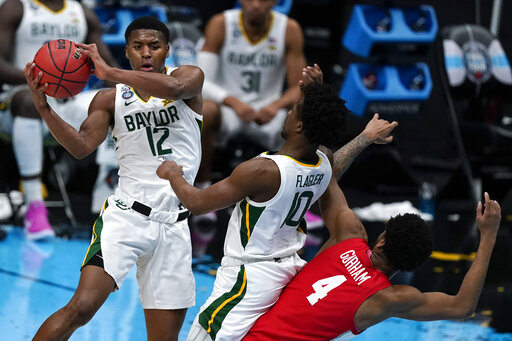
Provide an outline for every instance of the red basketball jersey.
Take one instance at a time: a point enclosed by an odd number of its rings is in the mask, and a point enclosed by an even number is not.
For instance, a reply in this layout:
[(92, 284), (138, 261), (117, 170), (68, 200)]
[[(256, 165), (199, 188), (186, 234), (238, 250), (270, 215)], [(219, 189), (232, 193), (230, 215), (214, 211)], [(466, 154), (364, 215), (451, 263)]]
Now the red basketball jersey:
[(305, 340), (309, 341), (318, 340), (331, 340), (343, 333), (350, 330), (355, 334), (361, 333), (354, 324), (354, 316), (358, 308), (370, 295), (391, 285), (387, 276), (374, 268), (370, 260), (371, 251), (364, 239), (355, 238), (346, 240), (335, 245), (324, 251), (307, 264), (303, 269), (287, 286), (274, 306), (257, 321), (243, 340), (247, 341), (258, 340)]

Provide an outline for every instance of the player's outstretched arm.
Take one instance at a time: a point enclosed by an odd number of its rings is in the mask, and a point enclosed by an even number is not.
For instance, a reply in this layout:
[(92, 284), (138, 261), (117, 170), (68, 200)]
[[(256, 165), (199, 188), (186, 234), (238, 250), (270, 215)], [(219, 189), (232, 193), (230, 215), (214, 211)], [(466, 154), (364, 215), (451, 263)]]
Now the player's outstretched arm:
[(234, 169), (230, 176), (203, 190), (201, 190), (187, 183), (183, 176), (182, 168), (173, 161), (164, 161), (157, 170), (157, 175), (161, 178), (169, 181), (173, 189), (184, 206), (193, 214), (203, 214), (228, 207), (246, 197), (260, 202), (268, 200), (276, 194), (280, 185), (280, 175), (278, 167), (273, 161), (263, 158), (254, 158), (242, 163)]
[(320, 210), (324, 221), (329, 231), (330, 235), (329, 239), (324, 244), (321, 248), (318, 253), (344, 240), (351, 238), (362, 238), (366, 240), (368, 239), (364, 226), (360, 220), (348, 205), (344, 194), (338, 184), (337, 179), (333, 176), (326, 190), (319, 199)]
[(360, 134), (348, 143), (339, 149), (334, 153), (333, 170), (333, 177), (340, 177), (352, 163), (355, 158), (366, 148), (373, 143), (378, 144), (386, 144), (392, 142), (393, 136), (390, 135), (393, 130), (399, 124), (395, 121), (391, 122), (391, 123), (386, 120), (379, 118), (379, 114), (375, 113), (373, 117), (369, 122), (361, 134)]
[(395, 316), (409, 319), (418, 320), (459, 319), (465, 318), (471, 316), (475, 310), (484, 284), (487, 271), (499, 228), (501, 216), (501, 209), (499, 204), (495, 201), (490, 199), (488, 193), (485, 193), (485, 213), (480, 201), (476, 209), (476, 219), (478, 227), (480, 231), (480, 243), (474, 260), (469, 270), (465, 276), (457, 294), (455, 295), (448, 295), (441, 293), (412, 293), (412, 299), (413, 305), (406, 310), (397, 313)]
[(80, 159), (90, 154), (106, 138), (111, 120), (115, 96), (115, 90), (113, 89), (100, 91), (94, 98), (90, 104), (88, 117), (84, 121), (81, 126), (79, 131), (67, 123), (52, 109), (48, 103), (44, 93), (48, 87), (47, 83), (41, 85), (39, 84), (42, 77), (41, 71), (34, 80), (32, 75), (36, 64), (32, 62), (27, 64), (24, 70), (24, 74), (37, 110), (46, 123), (52, 134), (59, 143), (72, 155), (76, 158)]
[(174, 100), (185, 99), (189, 99), (200, 96), (204, 80), (204, 75), (201, 69), (195, 66), (189, 65), (184, 65), (173, 71), (170, 76), (159, 72), (150, 72), (130, 70), (125, 70), (109, 66), (100, 55), (96, 44), (75, 44), (84, 50), (86, 54), (90, 57), (94, 65), (93, 73), (100, 79), (117, 83), (127, 84), (137, 89), (138, 91), (150, 94), (155, 97)]
[(500, 223), (501, 211), (499, 204), (495, 201), (490, 199), (489, 195), (485, 192), (485, 213), (482, 213), (482, 203), (478, 204), (476, 211), (476, 219), (481, 235), (479, 246), (475, 258), (456, 295), (450, 295), (440, 292), (431, 292), (423, 293), (411, 286), (403, 285), (393, 285), (378, 292), (361, 304), (355, 316), (355, 322), (359, 329), (365, 329), (386, 319), (392, 317), (421, 321), (427, 321), (447, 319), (461, 319), (471, 316), (477, 305), (485, 279), (491, 255), (495, 242)]

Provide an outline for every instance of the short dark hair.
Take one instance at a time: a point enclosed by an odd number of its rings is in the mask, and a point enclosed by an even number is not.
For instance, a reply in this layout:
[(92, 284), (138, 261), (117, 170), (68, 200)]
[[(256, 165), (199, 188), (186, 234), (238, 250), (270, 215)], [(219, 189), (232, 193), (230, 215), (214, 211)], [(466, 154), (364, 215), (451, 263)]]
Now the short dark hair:
[(331, 86), (321, 83), (313, 83), (303, 87), (303, 99), (298, 105), (299, 118), (303, 123), (304, 134), (306, 138), (311, 144), (318, 145), (323, 145), (329, 148), (339, 147), (345, 137), (347, 115), (349, 111), (345, 106), (345, 101), (341, 99)]
[(406, 213), (402, 215), (398, 215), (390, 219), (387, 223), (385, 234), (385, 239), (383, 251), (394, 269), (402, 271), (412, 271), (428, 260), (433, 250), (433, 236), (430, 226), (417, 214)]
[(152, 16), (143, 16), (137, 18), (131, 22), (128, 26), (125, 31), (125, 40), (127, 44), (129, 37), (134, 30), (143, 29), (149, 29), (159, 31), (163, 34), (166, 40), (165, 43), (169, 43), (169, 30), (167, 26), (162, 22), (156, 18)]

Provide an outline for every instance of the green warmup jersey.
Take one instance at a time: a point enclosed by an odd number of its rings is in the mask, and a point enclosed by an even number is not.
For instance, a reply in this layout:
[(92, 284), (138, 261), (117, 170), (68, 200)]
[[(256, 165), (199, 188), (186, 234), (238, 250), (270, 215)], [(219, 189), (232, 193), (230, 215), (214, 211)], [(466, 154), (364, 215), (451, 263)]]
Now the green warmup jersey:
[(225, 23), (225, 40), (220, 55), (220, 61), (217, 76), (217, 82), (231, 95), (243, 101), (256, 108), (260, 108), (276, 100), (281, 96), (286, 75), (285, 52), (285, 46), (286, 28), (288, 17), (275, 11), (271, 11), (271, 22), (268, 32), (257, 42), (250, 41), (243, 27), (241, 10), (237, 9), (224, 11)]
[[(112, 134), (116, 144), (116, 153), (119, 166), (119, 189), (135, 199), (157, 210), (168, 210), (176, 208), (179, 203), (178, 199), (167, 180), (160, 179), (156, 174), (157, 169), (163, 160), (173, 160), (178, 164), (183, 166), (184, 177), (188, 183), (193, 184), (201, 159), (201, 138), (202, 116), (196, 113), (183, 100), (173, 100), (150, 97), (147, 102), (142, 99), (134, 88), (119, 83), (116, 87), (115, 112), (115, 122)], [(170, 74), (174, 69), (167, 68), (165, 73)]]
[(278, 192), (271, 200), (264, 202), (255, 202), (247, 197), (236, 204), (234, 211), (229, 222), (224, 249), (225, 255), (243, 261), (270, 260), (291, 255), (304, 246), (307, 230), (304, 218), (306, 212), (310, 207), (326, 190), (332, 174), (330, 162), (324, 153), (317, 151), (318, 162), (314, 164), (308, 164), (284, 155), (271, 155), (264, 153), (259, 156), (273, 160), (280, 170), (281, 182)]

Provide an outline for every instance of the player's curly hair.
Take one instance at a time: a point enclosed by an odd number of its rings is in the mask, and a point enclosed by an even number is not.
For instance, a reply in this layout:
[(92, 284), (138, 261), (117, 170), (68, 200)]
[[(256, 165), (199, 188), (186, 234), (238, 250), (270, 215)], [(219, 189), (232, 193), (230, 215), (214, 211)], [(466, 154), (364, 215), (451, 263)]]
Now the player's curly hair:
[(164, 35), (166, 44), (169, 43), (170, 35), (168, 27), (162, 22), (156, 18), (152, 16), (142, 16), (137, 18), (130, 23), (126, 29), (125, 34), (125, 41), (127, 42), (130, 35), (134, 30), (143, 29), (149, 29), (159, 31)]
[(404, 271), (412, 271), (428, 260), (433, 250), (433, 236), (430, 226), (417, 214), (406, 213), (402, 215), (398, 215), (390, 219), (387, 223), (383, 251), (394, 269)]
[(313, 83), (304, 87), (303, 92), (303, 99), (298, 105), (299, 118), (303, 124), (304, 134), (308, 141), (315, 145), (323, 145), (329, 148), (339, 147), (345, 138), (347, 116), (349, 111), (345, 106), (345, 101), (341, 99), (331, 86), (321, 83)]

